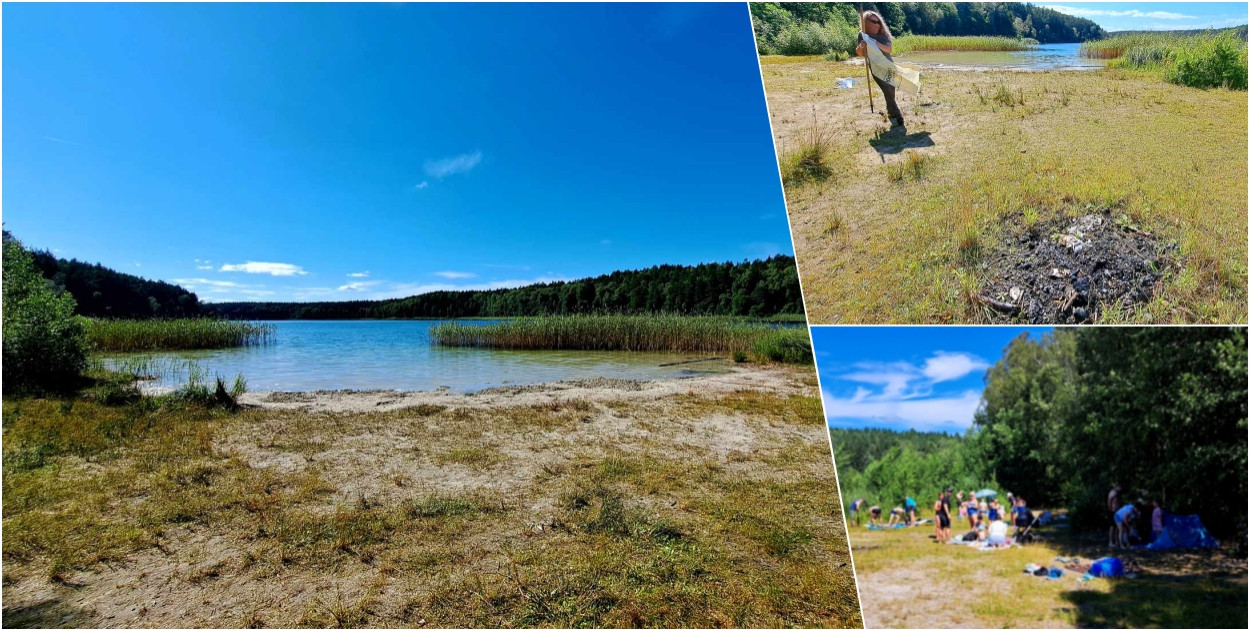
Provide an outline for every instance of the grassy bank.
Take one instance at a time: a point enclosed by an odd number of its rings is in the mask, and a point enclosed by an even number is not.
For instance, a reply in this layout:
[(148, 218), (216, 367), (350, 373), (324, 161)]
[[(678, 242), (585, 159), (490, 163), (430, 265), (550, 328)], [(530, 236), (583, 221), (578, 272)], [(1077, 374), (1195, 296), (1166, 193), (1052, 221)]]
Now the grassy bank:
[(116, 352), (211, 349), (259, 345), (269, 342), (274, 332), (273, 325), (212, 319), (140, 320), (118, 320), (88, 319), (86, 328), (88, 343), (94, 351)]
[(1143, 72), (1156, 75), (1170, 83), (1201, 88), (1224, 88), (1245, 91), (1247, 87), (1247, 41), (1229, 32), (1210, 32), (1196, 35), (1178, 35), (1166, 33), (1138, 33), (1118, 35), (1105, 39), (1081, 44), (1081, 54), (1086, 57), (1110, 59), (1109, 67)]
[[(904, 133), (868, 112), (865, 91), (833, 89), (830, 77), (850, 75), (844, 66), (814, 58), (769, 57), (762, 67), (776, 145), (782, 164), (806, 162), (813, 177), (787, 177), (785, 191), (810, 322), (814, 324), (988, 322), (1011, 321), (975, 298), (1000, 275), (989, 254), (1034, 226), (1068, 222), (1089, 213), (1112, 217), (1127, 233), (1146, 232), (1159, 244), (1176, 242), (1180, 267), (1149, 288), (1148, 301), (1094, 313), (1093, 321), (1112, 323), (1242, 323), (1246, 321), (1246, 93), (1221, 89), (1201, 91), (1118, 70), (1090, 72), (991, 72), (926, 71), (921, 97), (899, 96), (908, 124)], [(1202, 146), (1201, 152), (1177, 151), (1180, 146)]]
[(428, 626), (860, 626), (858, 605), (812, 372), (772, 367), (791, 376), (783, 392), (743, 391), (649, 399), (557, 399), (501, 405), (429, 404), (387, 413), (327, 414), (249, 409), (233, 415), (191, 407), (156, 410), (140, 404), (109, 406), (82, 400), (5, 399), (4, 404), (4, 622), (6, 626)]
[[(990, 553), (934, 542), (931, 524), (902, 530), (874, 531), (852, 526), (849, 531), (867, 627), (1184, 627), (1243, 628), (1247, 621), (1246, 559), (1232, 559), (1220, 550), (1157, 552), (1129, 551), (1112, 552), (1105, 547), (1106, 535), (1070, 538), (1061, 525), (1040, 530), (1044, 538), (1034, 544)], [(1076, 581), (1080, 574), (1069, 571), (1059, 580), (1051, 580), (1022, 573), (1026, 563), (1053, 566), (1055, 557), (1080, 557), (1084, 563), (1110, 554), (1139, 563), (1142, 571), (1136, 579)], [(967, 531), (966, 521), (954, 521), (952, 532), (959, 535)], [(927, 587), (902, 589), (899, 585), (919, 583)]]
[(939, 36), (905, 35), (895, 39), (892, 48), (895, 55), (912, 52), (933, 51), (1019, 51), (1033, 49), (1039, 44), (1035, 39), (983, 36)]
[(807, 328), (779, 328), (745, 323), (729, 318), (664, 316), (572, 316), (517, 319), (503, 323), (480, 326), (451, 323), (438, 324), (430, 329), (433, 343), (448, 346), (533, 350), (585, 350), (729, 354), (742, 361), (748, 356), (761, 360), (795, 363), (811, 363), (811, 350)]

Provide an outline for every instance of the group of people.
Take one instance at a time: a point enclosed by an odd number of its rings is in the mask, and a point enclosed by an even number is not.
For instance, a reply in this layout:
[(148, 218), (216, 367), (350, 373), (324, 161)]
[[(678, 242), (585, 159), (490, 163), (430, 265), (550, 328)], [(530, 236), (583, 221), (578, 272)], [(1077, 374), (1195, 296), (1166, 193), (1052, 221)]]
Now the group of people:
[[(942, 543), (951, 541), (954, 520), (968, 521), (969, 534), (975, 533), (976, 539), (994, 546), (1009, 544), (1009, 523), (1015, 525), (1017, 533), (1027, 529), (1033, 523), (1033, 515), (1024, 499), (1008, 493), (1006, 506), (999, 502), (996, 495), (978, 497), (973, 493), (955, 492), (952, 487), (940, 492), (933, 506), (936, 541)], [(902, 505), (892, 508), (888, 521), (884, 518), (882, 508), (878, 505), (869, 505), (865, 499), (857, 499), (850, 505), (850, 514), (856, 526), (860, 526), (863, 513), (867, 513), (870, 527), (894, 527), (900, 523), (907, 526), (917, 525), (916, 514), (916, 503), (913, 497), (907, 495)]]
[(1158, 500), (1147, 502), (1143, 498), (1135, 502), (1123, 502), (1122, 497), (1124, 493), (1121, 484), (1117, 483), (1108, 494), (1107, 507), (1110, 521), (1109, 534), (1109, 548), (1129, 548), (1133, 539), (1140, 538), (1138, 531), (1139, 519), (1149, 511), (1151, 530), (1148, 542), (1153, 542), (1163, 533), (1163, 518), (1164, 510)]

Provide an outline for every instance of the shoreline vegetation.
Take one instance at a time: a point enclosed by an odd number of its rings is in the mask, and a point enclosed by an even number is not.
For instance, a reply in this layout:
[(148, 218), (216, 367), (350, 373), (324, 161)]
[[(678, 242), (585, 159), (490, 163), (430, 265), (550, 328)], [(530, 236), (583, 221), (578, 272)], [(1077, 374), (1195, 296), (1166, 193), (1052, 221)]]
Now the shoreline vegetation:
[(93, 352), (123, 353), (153, 351), (215, 349), (264, 345), (273, 341), (276, 329), (270, 324), (201, 318), (180, 319), (114, 320), (87, 318), (85, 324), (87, 342)]
[(1241, 27), (1187, 34), (1161, 32), (1114, 35), (1106, 39), (1082, 43), (1080, 50), (1081, 56), (1110, 60), (1107, 68), (1140, 71), (1157, 76), (1166, 82), (1197, 88), (1222, 88), (1245, 91), (1247, 87), (1247, 28)]
[(944, 51), (1021, 51), (1034, 49), (1040, 44), (1037, 40), (1029, 38), (1015, 38), (996, 36), (938, 36), (904, 35), (896, 38), (893, 46), (894, 56), (902, 55), (913, 52)]
[(736, 362), (745, 361), (749, 355), (756, 360), (792, 363), (809, 363), (813, 360), (807, 328), (779, 329), (764, 325), (743, 323), (731, 318), (664, 316), (647, 317), (627, 316), (579, 316), (528, 318), (482, 326), (447, 323), (438, 324), (431, 329), (431, 341), (437, 345), (522, 350), (585, 350), (731, 354)]

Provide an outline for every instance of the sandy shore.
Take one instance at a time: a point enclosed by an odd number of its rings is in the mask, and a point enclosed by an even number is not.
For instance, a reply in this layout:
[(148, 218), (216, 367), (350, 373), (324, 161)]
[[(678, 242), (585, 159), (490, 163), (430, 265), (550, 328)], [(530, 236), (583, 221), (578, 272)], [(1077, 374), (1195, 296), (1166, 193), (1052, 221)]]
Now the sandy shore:
[[(52, 573), (43, 556), (5, 563), (5, 626), (155, 627), (345, 625), (417, 627), (422, 626), (860, 626), (859, 608), (814, 370), (783, 366), (734, 366), (730, 372), (670, 380), (636, 381), (602, 379), (497, 388), (466, 395), (447, 392), (347, 391), (247, 394), (243, 412), (216, 420), (187, 421), (155, 459), (152, 445), (123, 449), (104, 463), (63, 462), (61, 482), (84, 494), (40, 509), (92, 511), (73, 540), (100, 538), (95, 529), (137, 523), (148, 532), (103, 552), (110, 561)], [(10, 535), (34, 537), (6, 513), (6, 551)], [(186, 486), (177, 479), (202, 479), (204, 485)]]
[(794, 382), (794, 369), (783, 367), (731, 367), (729, 372), (701, 375), (676, 379), (632, 380), (603, 378), (559, 381), (553, 383), (495, 387), (468, 394), (455, 393), (445, 389), (430, 391), (366, 390), (326, 390), (302, 392), (245, 393), (240, 400), (243, 404), (265, 409), (297, 410), (311, 412), (352, 413), (391, 411), (427, 405), (438, 405), (461, 408), (482, 409), (504, 405), (527, 405), (557, 403), (578, 400), (596, 403), (652, 401), (674, 395), (716, 395), (742, 390), (772, 391), (782, 395), (812, 394), (810, 387)]

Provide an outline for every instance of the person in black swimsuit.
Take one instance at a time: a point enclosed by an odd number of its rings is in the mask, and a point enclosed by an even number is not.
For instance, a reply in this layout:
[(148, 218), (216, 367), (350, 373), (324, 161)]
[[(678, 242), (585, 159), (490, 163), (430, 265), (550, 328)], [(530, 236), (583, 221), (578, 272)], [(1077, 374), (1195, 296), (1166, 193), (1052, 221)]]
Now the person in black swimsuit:
[(941, 543), (949, 542), (951, 529), (950, 510), (948, 502), (949, 498), (948, 493), (944, 492), (939, 494), (938, 499), (934, 506), (936, 518), (936, 542)]

